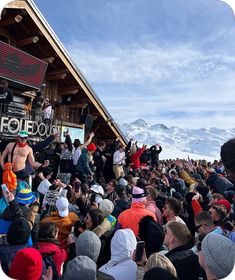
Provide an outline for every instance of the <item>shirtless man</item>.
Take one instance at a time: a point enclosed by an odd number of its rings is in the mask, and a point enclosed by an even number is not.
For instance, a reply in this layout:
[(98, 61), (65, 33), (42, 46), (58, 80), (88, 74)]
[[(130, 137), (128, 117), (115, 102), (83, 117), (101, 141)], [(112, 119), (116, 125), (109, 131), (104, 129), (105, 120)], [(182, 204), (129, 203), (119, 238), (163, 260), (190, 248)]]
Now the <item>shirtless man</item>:
[[(4, 169), (4, 162), (7, 155), (8, 157), (8, 162), (12, 162), (13, 164), (13, 170), (17, 177), (17, 179), (23, 179), (27, 176), (25, 168), (26, 166), (26, 160), (28, 160), (29, 164), (35, 169), (39, 168), (40, 167), (46, 167), (49, 165), (49, 161), (45, 161), (44, 165), (40, 163), (35, 161), (33, 153), (32, 148), (28, 146), (27, 142), (28, 138), (28, 132), (26, 131), (19, 131), (16, 142), (12, 142), (7, 145), (2, 155), (1, 160), (1, 164), (3, 171)], [(13, 154), (12, 156), (12, 152), (13, 150)]]

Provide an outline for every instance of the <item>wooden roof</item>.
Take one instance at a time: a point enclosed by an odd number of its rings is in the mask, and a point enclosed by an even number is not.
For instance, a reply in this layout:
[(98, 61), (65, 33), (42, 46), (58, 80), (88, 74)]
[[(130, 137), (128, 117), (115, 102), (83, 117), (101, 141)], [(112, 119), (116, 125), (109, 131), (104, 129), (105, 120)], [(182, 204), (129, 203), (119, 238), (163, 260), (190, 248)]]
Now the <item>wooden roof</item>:
[(68, 105), (70, 110), (75, 109), (79, 110), (87, 103), (89, 107), (89, 114), (93, 116), (95, 120), (93, 127), (96, 131), (96, 135), (98, 139), (110, 140), (119, 138), (122, 144), (126, 144), (126, 140), (119, 128), (110, 115), (85, 78), (73, 62), (62, 44), (36, 6), (33, 1), (29, 0), (13, 1), (7, 4), (1, 14), (0, 27), (0, 40), (18, 48), (32, 55), (48, 62), (48, 66), (45, 77), (45, 81), (49, 91), (53, 89), (60, 98), (60, 101), (56, 96), (54, 100), (58, 106), (62, 105), (61, 100), (69, 96), (73, 98), (72, 104)]

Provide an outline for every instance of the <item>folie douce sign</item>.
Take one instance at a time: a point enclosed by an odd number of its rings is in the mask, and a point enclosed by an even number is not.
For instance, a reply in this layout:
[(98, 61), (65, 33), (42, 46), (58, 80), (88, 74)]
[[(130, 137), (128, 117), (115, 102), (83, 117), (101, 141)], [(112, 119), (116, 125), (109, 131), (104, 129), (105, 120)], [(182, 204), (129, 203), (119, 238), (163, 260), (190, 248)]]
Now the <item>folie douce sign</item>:
[(39, 89), (43, 81), (47, 67), (47, 63), (12, 46), (0, 41), (0, 77), (28, 86), (32, 88)]

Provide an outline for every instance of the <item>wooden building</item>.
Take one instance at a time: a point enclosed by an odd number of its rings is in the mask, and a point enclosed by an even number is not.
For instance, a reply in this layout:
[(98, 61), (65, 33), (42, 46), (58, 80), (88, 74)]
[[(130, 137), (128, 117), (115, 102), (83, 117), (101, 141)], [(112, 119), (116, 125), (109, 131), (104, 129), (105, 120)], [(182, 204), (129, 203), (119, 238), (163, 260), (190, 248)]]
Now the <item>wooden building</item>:
[[(15, 48), (37, 59), (46, 64), (45, 71), (41, 83), (46, 84), (44, 95), (49, 98), (53, 108), (53, 124), (74, 128), (82, 126), (86, 134), (90, 131), (95, 131), (96, 141), (102, 140), (110, 142), (117, 138), (125, 145), (127, 141), (117, 126), (108, 112), (89, 84), (69, 56), (67, 52), (51, 28), (35, 5), (33, 1), (29, 0), (9, 1), (5, 0), (1, 0), (0, 11), (1, 15), (0, 24), (0, 42)], [(8, 76), (6, 77), (0, 71), (0, 79), (6, 78), (9, 81), (9, 87), (13, 92), (16, 99), (23, 103), (28, 102), (32, 102), (36, 95), (39, 87), (22, 82)], [(1, 51), (2, 47), (0, 45), (0, 64), (3, 59)], [(14, 62), (16, 65), (19, 61)], [(5, 3), (4, 7), (1, 7)]]

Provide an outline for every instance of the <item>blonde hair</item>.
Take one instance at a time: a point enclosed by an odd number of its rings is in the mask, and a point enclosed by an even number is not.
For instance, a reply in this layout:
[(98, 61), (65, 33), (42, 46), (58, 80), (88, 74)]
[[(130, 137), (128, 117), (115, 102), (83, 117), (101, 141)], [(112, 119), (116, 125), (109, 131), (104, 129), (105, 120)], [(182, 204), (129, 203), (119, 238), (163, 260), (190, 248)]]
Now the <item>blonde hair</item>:
[(166, 270), (170, 272), (173, 276), (177, 277), (177, 273), (175, 268), (171, 261), (164, 255), (160, 253), (154, 253), (148, 258), (145, 268), (146, 272), (147, 271), (155, 267), (161, 268)]

